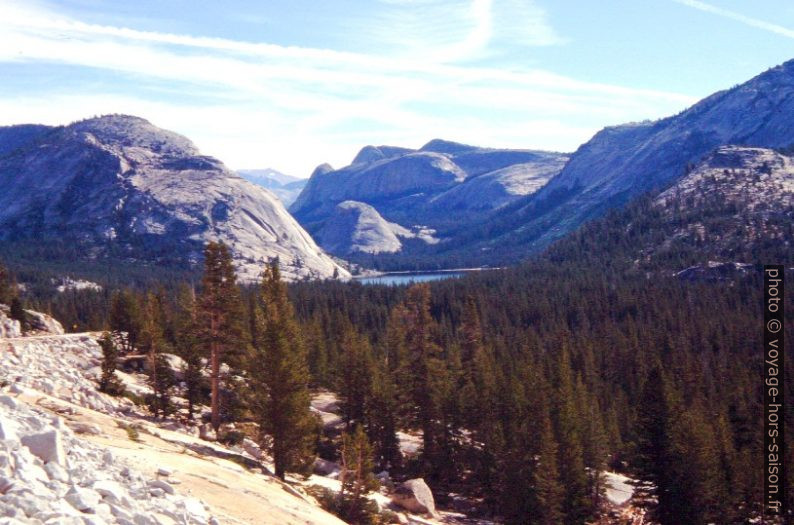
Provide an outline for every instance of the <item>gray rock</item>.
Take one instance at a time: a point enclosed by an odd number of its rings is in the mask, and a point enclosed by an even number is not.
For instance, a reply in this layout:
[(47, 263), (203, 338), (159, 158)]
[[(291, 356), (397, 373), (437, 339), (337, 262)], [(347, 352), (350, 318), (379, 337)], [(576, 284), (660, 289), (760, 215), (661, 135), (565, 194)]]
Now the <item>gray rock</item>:
[[(509, 209), (510, 215), (528, 219), (517, 222), (521, 231), (539, 231), (537, 235), (521, 239), (529, 247), (541, 248), (576, 228), (582, 223), (655, 188), (664, 187), (686, 175), (688, 164), (697, 162), (720, 146), (735, 144), (774, 148), (786, 147), (794, 142), (794, 121), (789, 117), (794, 111), (794, 61), (790, 60), (736, 87), (715, 93), (676, 115), (653, 122), (632, 123), (604, 128), (576, 151), (560, 173), (538, 192), (527, 199), (525, 207)], [(472, 250), (499, 242), (499, 238), (489, 238), (480, 244), (465, 247)], [(542, 213), (538, 215), (536, 205), (546, 204)], [(505, 236), (511, 239), (518, 234), (516, 229)], [(506, 217), (495, 217), (498, 223)]]
[(0, 414), (0, 440), (17, 440), (17, 430), (18, 426), (16, 423)]
[(14, 480), (4, 477), (0, 476), (0, 495), (5, 494), (10, 491), (14, 484)]
[(61, 335), (65, 333), (64, 329), (60, 322), (48, 315), (43, 313), (31, 310), (26, 310), (27, 317), (33, 329), (55, 335)]
[(74, 432), (78, 434), (97, 435), (101, 435), (102, 433), (101, 428), (95, 424), (79, 422), (69, 422), (68, 425)]
[(0, 338), (13, 338), (20, 337), (22, 334), (21, 326), (19, 321), (11, 319), (7, 316), (6, 311), (2, 310), (0, 313)]
[(242, 443), (243, 450), (249, 454), (254, 458), (258, 460), (262, 459), (263, 453), (259, 445), (249, 438), (245, 437)]
[(100, 496), (96, 491), (75, 486), (74, 486), (65, 494), (64, 499), (77, 510), (84, 513), (94, 513), (101, 500)]
[(21, 439), (22, 444), (28, 448), (32, 453), (46, 463), (51, 461), (63, 465), (65, 464), (65, 454), (60, 433), (56, 430), (51, 430), (40, 433), (23, 436)]
[(0, 403), (12, 410), (16, 410), (18, 407), (18, 402), (13, 398), (9, 396), (5, 395), (0, 395)]
[(172, 485), (162, 480), (154, 480), (149, 482), (149, 486), (154, 489), (160, 489), (166, 493), (170, 494), (174, 494), (175, 490)]
[(69, 482), (69, 474), (61, 465), (56, 462), (49, 462), (45, 464), (44, 469), (48, 475), (51, 480), (60, 482), (65, 483)]
[(217, 436), (215, 431), (209, 423), (204, 423), (199, 428), (199, 435), (200, 439), (208, 441), (217, 441)]
[(421, 477), (403, 482), (395, 490), (392, 499), (393, 503), (414, 513), (421, 514), (428, 514), (432, 516), (436, 515), (435, 503), (433, 495), (429, 487)]
[(109, 504), (112, 515), (119, 519), (123, 519), (127, 520), (131, 522), (133, 519), (133, 515), (128, 509), (117, 504), (112, 502)]
[(118, 483), (110, 480), (100, 480), (93, 483), (92, 488), (105, 500), (111, 503), (119, 504), (122, 503), (129, 505), (129, 499), (127, 498), (125, 489)]
[(150, 516), (143, 514), (139, 514), (134, 515), (133, 521), (134, 525), (161, 525), (157, 520)]
[(535, 192), (562, 169), (569, 156), (557, 153), (525, 150), (494, 150), (435, 140), (418, 150), (401, 148), (366, 146), (349, 166), (336, 170), (321, 166), (316, 170), (290, 210), (300, 222), (310, 228), (321, 246), (335, 254), (342, 256), (358, 252), (375, 254), (401, 252), (405, 245), (402, 239), (413, 238), (432, 244), (438, 242), (435, 231), (453, 224), (457, 226), (482, 220), (494, 210)]
[(42, 504), (40, 500), (28, 492), (29, 493), (6, 494), (3, 498), (4, 502), (12, 507), (20, 510), (24, 516), (30, 517), (39, 512)]
[(323, 459), (319, 457), (315, 459), (313, 466), (313, 473), (322, 476), (328, 476), (332, 474), (338, 474), (341, 470), (339, 465), (337, 463)]

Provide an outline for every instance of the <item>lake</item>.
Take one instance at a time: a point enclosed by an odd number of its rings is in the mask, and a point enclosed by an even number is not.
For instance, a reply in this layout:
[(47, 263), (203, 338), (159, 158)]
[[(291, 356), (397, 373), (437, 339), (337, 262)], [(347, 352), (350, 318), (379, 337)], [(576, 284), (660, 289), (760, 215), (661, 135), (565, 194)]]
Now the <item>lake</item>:
[(465, 272), (461, 271), (448, 271), (444, 272), (390, 273), (371, 277), (357, 278), (356, 280), (363, 284), (390, 285), (390, 286), (405, 285), (417, 283), (441, 280), (463, 276)]

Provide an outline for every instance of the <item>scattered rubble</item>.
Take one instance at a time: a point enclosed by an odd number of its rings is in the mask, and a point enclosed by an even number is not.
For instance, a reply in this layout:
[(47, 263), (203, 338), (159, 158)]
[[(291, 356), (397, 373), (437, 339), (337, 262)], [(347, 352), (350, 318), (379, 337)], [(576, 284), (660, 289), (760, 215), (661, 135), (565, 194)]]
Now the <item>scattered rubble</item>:
[[(178, 495), (170, 485), (163, 481), (146, 479), (143, 475), (124, 466), (110, 452), (79, 438), (60, 417), (49, 414), (22, 401), (4, 396), (0, 406), (0, 427), (5, 431), (0, 443), (0, 524), (19, 524), (28, 523), (89, 525), (106, 524), (136, 525), (141, 524), (161, 524), (208, 525), (211, 521), (208, 511), (200, 501)], [(151, 494), (150, 487), (159, 487), (163, 493)]]

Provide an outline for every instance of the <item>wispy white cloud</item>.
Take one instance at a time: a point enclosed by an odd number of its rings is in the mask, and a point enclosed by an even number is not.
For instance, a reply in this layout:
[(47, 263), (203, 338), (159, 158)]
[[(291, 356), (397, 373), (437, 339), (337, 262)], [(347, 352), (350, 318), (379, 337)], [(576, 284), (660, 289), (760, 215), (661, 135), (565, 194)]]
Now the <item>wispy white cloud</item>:
[(751, 17), (707, 3), (697, 0), (672, 0), (673, 2), (705, 12), (710, 13), (726, 18), (734, 20), (749, 26), (764, 30), (765, 31), (789, 38), (794, 38), (794, 30), (772, 23)]
[[(413, 147), (435, 136), (493, 146), (573, 149), (602, 125), (643, 117), (657, 117), (678, 109), (693, 101), (690, 97), (672, 93), (585, 82), (540, 70), (524, 69), (498, 69), (464, 62), (463, 57), (488, 52), (503, 14), (488, 0), (476, 0), (461, 10), (433, 0), (420, 0), (425, 8), (461, 17), (441, 32), (433, 44), (439, 53), (410, 54), (358, 53), (139, 30), (132, 28), (92, 24), (64, 16), (50, 7), (0, 1), (0, 72), (4, 63), (69, 65), (84, 71), (107, 71), (119, 79), (112, 85), (78, 91), (59, 90), (57, 86), (40, 95), (20, 93), (0, 99), (0, 123), (35, 121), (59, 123), (106, 112), (135, 113), (194, 138), (201, 148), (236, 167), (271, 166), (305, 176), (319, 162), (346, 163), (363, 143), (396, 143)], [(528, 20), (537, 19), (525, 36), (537, 46), (556, 37), (552, 32), (543, 37), (544, 18), (525, 0)], [(146, 87), (165, 84), (191, 97), (159, 97)], [(403, 21), (417, 34), (425, 31), (419, 22)], [(389, 0), (396, 7), (412, 0)]]
[(442, 63), (470, 62), (494, 54), (497, 44), (507, 42), (514, 47), (533, 47), (559, 45), (565, 42), (556, 32), (548, 21), (545, 11), (532, 0), (473, 0), (466, 2), (451, 0), (379, 0), (384, 7), (367, 25), (363, 24), (369, 40), (390, 44), (392, 50), (400, 56)]

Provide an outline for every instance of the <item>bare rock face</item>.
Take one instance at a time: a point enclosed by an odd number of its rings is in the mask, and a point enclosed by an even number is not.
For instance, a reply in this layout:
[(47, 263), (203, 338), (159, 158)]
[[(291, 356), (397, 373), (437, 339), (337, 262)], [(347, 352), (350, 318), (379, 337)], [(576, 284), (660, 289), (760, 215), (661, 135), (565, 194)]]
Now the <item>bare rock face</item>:
[(14, 338), (22, 336), (21, 324), (16, 320), (10, 318), (7, 314), (7, 307), (4, 305), (0, 305), (0, 339), (5, 338)]
[(60, 433), (57, 429), (52, 429), (44, 432), (26, 435), (21, 438), (21, 443), (25, 446), (36, 456), (46, 463), (53, 462), (63, 466), (65, 462), (65, 454)]
[(31, 310), (25, 310), (26, 313), (31, 326), (34, 330), (54, 335), (61, 335), (65, 333), (63, 326), (56, 320), (49, 315)]
[(485, 240), (466, 249), (478, 249), (490, 244), (515, 243), (537, 250), (589, 220), (644, 193), (664, 187), (685, 176), (690, 168), (719, 147), (732, 144), (769, 148), (785, 148), (794, 142), (794, 60), (769, 70), (738, 86), (712, 95), (676, 115), (653, 122), (632, 123), (603, 129), (577, 150), (561, 172), (539, 191), (519, 203), (506, 213), (493, 219), (494, 225), (516, 225), (506, 234), (498, 238)]
[(111, 257), (177, 265), (194, 265), (201, 259), (203, 246), (207, 241), (222, 241), (230, 247), (241, 279), (256, 280), (266, 262), (277, 257), (287, 279), (344, 277), (348, 274), (323, 252), (269, 191), (243, 179), (212, 157), (203, 156), (189, 140), (136, 117), (111, 115), (78, 122), (70, 125), (31, 132), (26, 128), (0, 128), (0, 144), (10, 144), (0, 151), (0, 241), (77, 246), (87, 258)]
[(356, 252), (361, 252), (375, 254), (396, 252), (402, 250), (402, 240), (413, 238), (420, 238), (430, 245), (438, 241), (433, 236), (434, 231), (421, 228), (410, 229), (395, 223), (388, 222), (379, 214), (375, 208), (365, 203), (353, 201), (344, 201), (336, 206), (334, 212), (314, 236), (322, 247), (330, 252), (341, 255)]
[(217, 436), (215, 431), (209, 423), (204, 423), (199, 428), (199, 438), (208, 441), (217, 441)]
[(396, 488), (392, 497), (392, 502), (397, 505), (410, 511), (417, 514), (427, 514), (432, 516), (436, 516), (435, 502), (430, 488), (422, 478), (409, 480), (404, 482)]
[(290, 210), (315, 236), (323, 247), (340, 256), (355, 252), (374, 254), (399, 252), (404, 248), (400, 238), (415, 238), (433, 245), (439, 240), (434, 232), (482, 219), (487, 214), (538, 190), (562, 169), (568, 158), (565, 154), (527, 150), (506, 150), (482, 148), (440, 140), (433, 140), (418, 150), (385, 146), (365, 146), (349, 166), (336, 170), (326, 165), (317, 168)]

